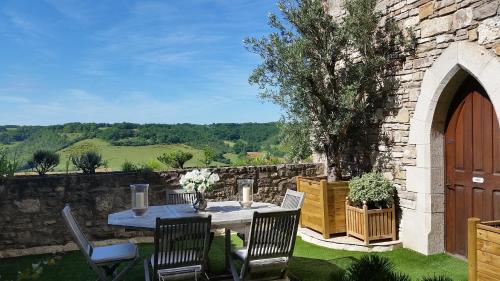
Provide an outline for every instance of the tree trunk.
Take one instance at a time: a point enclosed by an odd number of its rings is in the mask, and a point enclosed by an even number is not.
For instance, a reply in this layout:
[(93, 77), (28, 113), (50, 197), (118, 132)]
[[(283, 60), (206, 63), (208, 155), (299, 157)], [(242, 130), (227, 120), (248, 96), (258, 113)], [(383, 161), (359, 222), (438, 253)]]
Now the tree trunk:
[(329, 149), (325, 149), (326, 160), (327, 164), (327, 177), (328, 181), (337, 181), (342, 180), (342, 171), (340, 161), (340, 157), (338, 153), (339, 152), (334, 152), (332, 148), (327, 148)]

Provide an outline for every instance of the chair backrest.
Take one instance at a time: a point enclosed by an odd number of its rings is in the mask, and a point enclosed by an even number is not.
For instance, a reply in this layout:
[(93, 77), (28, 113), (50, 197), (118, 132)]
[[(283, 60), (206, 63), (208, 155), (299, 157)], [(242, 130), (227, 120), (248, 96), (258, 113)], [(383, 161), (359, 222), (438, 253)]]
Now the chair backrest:
[(300, 215), (300, 210), (296, 209), (277, 212), (268, 212), (264, 213), (254, 212), (248, 245), (247, 260), (254, 260), (271, 258), (292, 257)]
[(196, 193), (184, 192), (179, 192), (177, 193), (167, 193), (167, 204), (192, 204), (196, 198)]
[(293, 190), (287, 189), (287, 190), (281, 205), (282, 208), (291, 209), (298, 209), (302, 208), (304, 202), (305, 196), (306, 195), (302, 192), (295, 191)]
[(72, 235), (75, 241), (79, 248), (82, 252), (87, 260), (90, 261), (90, 256), (92, 255), (93, 247), (92, 243), (89, 241), (82, 231), (80, 227), (71, 212), (70, 206), (66, 205), (62, 211), (62, 215), (65, 223), (68, 229)]
[(203, 272), (206, 267), (206, 262), (208, 258), (208, 254), (210, 239), (211, 216), (205, 217), (194, 217), (170, 219), (165, 219), (157, 218), (154, 240), (155, 246), (153, 261), (153, 269), (156, 277), (158, 270), (184, 267), (191, 266), (200, 266)]

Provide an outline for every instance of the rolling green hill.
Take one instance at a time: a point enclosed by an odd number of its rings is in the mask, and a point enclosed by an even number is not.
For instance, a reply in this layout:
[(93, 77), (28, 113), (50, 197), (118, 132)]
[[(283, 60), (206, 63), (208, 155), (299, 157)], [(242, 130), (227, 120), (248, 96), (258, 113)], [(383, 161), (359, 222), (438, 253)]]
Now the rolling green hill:
[[(108, 169), (114, 171), (121, 171), (121, 166), (126, 160), (138, 164), (146, 164), (149, 162), (154, 162), (161, 169), (169, 168), (157, 160), (157, 157), (164, 153), (179, 151), (189, 152), (193, 154), (193, 158), (186, 163), (186, 167), (196, 167), (203, 166), (202, 162), (203, 156), (203, 151), (183, 144), (171, 144), (136, 146), (115, 146), (101, 139), (88, 139), (76, 143), (57, 152), (61, 158), (61, 163), (56, 169), (56, 171), (65, 171), (66, 162), (72, 154), (77, 154), (84, 151), (91, 150), (99, 152), (108, 163)], [(218, 162), (214, 162), (210, 165), (223, 165), (223, 163)], [(71, 165), (70, 170), (74, 169)]]

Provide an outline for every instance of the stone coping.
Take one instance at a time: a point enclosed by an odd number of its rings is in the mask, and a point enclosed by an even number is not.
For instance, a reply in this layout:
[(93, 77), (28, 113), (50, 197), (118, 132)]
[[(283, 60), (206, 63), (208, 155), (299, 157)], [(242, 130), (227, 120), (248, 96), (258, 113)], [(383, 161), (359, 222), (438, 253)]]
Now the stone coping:
[(319, 233), (307, 228), (299, 228), (297, 235), (302, 238), (302, 240), (316, 245), (332, 249), (341, 250), (351, 251), (368, 252), (384, 252), (391, 251), (398, 248), (402, 248), (402, 242), (398, 240), (394, 241), (387, 241), (371, 243), (369, 245), (365, 245), (363, 241), (357, 239), (352, 237), (342, 236), (337, 236), (327, 239), (323, 238), (323, 236)]

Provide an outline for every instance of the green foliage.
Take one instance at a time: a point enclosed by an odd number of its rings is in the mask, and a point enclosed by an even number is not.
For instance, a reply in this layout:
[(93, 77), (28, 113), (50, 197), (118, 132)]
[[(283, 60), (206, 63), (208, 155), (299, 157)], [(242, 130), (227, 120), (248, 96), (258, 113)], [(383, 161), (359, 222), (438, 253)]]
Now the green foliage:
[(215, 160), (216, 154), (216, 150), (208, 146), (205, 146), (203, 150), (203, 163), (205, 166), (209, 166), (211, 162)]
[(191, 153), (182, 151), (175, 151), (177, 152), (165, 153), (157, 158), (160, 162), (164, 163), (164, 164), (173, 168), (178, 168), (183, 169), (184, 167), (185, 162), (189, 161), (193, 156)]
[(79, 155), (75, 155), (71, 157), (72, 162), (75, 167), (80, 170), (85, 174), (94, 174), (97, 168), (107, 165), (105, 161), (103, 161), (102, 157), (99, 153), (91, 151), (87, 152), (85, 152)]
[(348, 196), (352, 203), (360, 207), (365, 201), (371, 207), (382, 208), (389, 207), (394, 203), (395, 189), (389, 180), (386, 179), (382, 174), (374, 172), (370, 172), (354, 178), (350, 180), (349, 185), (350, 190)]
[(263, 152), (260, 156), (254, 157), (250, 157), (246, 155), (245, 156), (241, 156), (241, 155), (235, 159), (231, 160), (231, 164), (235, 166), (244, 166), (251, 165), (249, 166), (271, 165), (275, 165), (280, 164), (283, 162), (280, 158), (272, 156), (271, 154), (267, 152)]
[[(31, 266), (28, 267), (22, 270), (17, 272), (16, 281), (24, 281), (35, 280), (39, 279), (43, 272), (45, 266), (52, 266), (56, 264), (55, 260), (52, 258), (44, 261), (40, 261), (36, 263), (32, 263)], [(1, 275), (0, 278), (1, 280)]]
[(281, 129), (280, 138), (281, 136), (283, 145), (287, 148), (288, 154), (288, 158), (293, 162), (298, 162), (306, 159), (311, 157), (312, 153), (311, 146), (308, 144), (311, 142), (310, 137), (310, 127), (306, 123), (299, 120), (290, 120), (287, 122), (282, 122), (280, 127)]
[(269, 18), (269, 24), (275, 31), (266, 37), (245, 39), (248, 50), (259, 55), (263, 62), (254, 70), (249, 79), (250, 83), (258, 85), (261, 89), (261, 98), (277, 103), (284, 111), (284, 121), (291, 124), (282, 127), (286, 135), (285, 142), (292, 150), (292, 158), (296, 159), (308, 156), (311, 143), (314, 150), (325, 153), (331, 173), (338, 178), (345, 174), (356, 174), (370, 169), (373, 146), (368, 138), (373, 134), (377, 135), (383, 118), (376, 112), (382, 108), (391, 108), (399, 85), (394, 75), (402, 60), (398, 55), (405, 52), (405, 40), (401, 31), (393, 21), (387, 19), (383, 27), (377, 26), (383, 16), (375, 10), (377, 0), (346, 0), (345, 5), (347, 13), (343, 20), (335, 19), (324, 10), (324, 1), (310, 0), (278, 0), (282, 18), (272, 13)]
[(6, 148), (0, 148), (0, 177), (10, 176), (14, 176), (15, 173), (18, 167), (18, 161), (17, 163), (16, 155), (14, 155), (13, 159), (10, 159), (9, 154), (9, 150)]
[(352, 263), (345, 272), (339, 273), (332, 279), (335, 281), (410, 281), (410, 277), (408, 275), (400, 273), (395, 273), (393, 265), (388, 258), (375, 255), (364, 255), (358, 260)]
[(39, 175), (44, 175), (48, 172), (53, 171), (54, 168), (59, 164), (60, 160), (60, 158), (58, 154), (52, 151), (46, 150), (37, 150), (33, 155), (32, 159), (28, 161), (28, 164), (31, 168), (36, 170)]
[(149, 159), (141, 168), (141, 170), (150, 171), (156, 171), (161, 170), (162, 166), (160, 162), (157, 161), (159, 160), (153, 159)]
[[(410, 276), (404, 273), (399, 273), (395, 271), (394, 265), (389, 258), (373, 254), (369, 255), (364, 255), (354, 262), (344, 271), (335, 272), (332, 277), (332, 281), (411, 281)], [(433, 277), (425, 277), (418, 280), (425, 281), (452, 281), (451, 278), (443, 276), (435, 276)]]
[(135, 172), (140, 170), (140, 167), (139, 167), (135, 164), (134, 163), (127, 160), (122, 164), (121, 169), (121, 171), (126, 172)]

